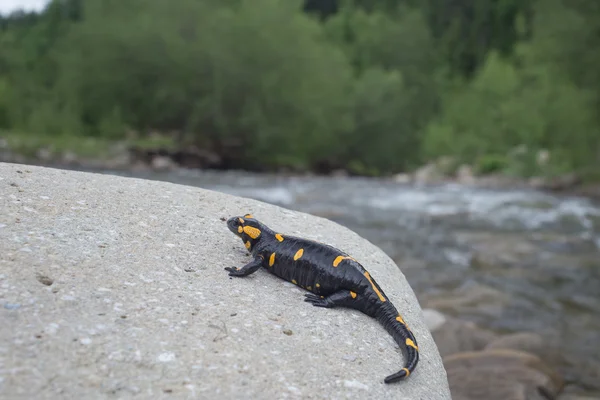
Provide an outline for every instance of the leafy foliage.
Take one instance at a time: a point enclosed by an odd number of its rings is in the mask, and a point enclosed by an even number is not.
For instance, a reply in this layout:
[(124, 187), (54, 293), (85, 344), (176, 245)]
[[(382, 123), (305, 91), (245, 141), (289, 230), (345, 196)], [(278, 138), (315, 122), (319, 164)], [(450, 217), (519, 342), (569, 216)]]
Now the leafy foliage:
[[(219, 154), (230, 166), (259, 169), (287, 166), (310, 168), (323, 163), (370, 175), (406, 170), (434, 158), (449, 156), (472, 164), (482, 173), (501, 171), (522, 175), (596, 170), (600, 165), (600, 68), (600, 53), (591, 50), (600, 47), (600, 9), (594, 0), (525, 0), (440, 1), (388, 0), (204, 0), (182, 0), (170, 3), (159, 0), (55, 0), (41, 13), (18, 13), (0, 18), (0, 129), (45, 137), (38, 143), (69, 142), (63, 138), (92, 138), (99, 141), (120, 140), (134, 132), (141, 139), (161, 131), (181, 147), (194, 145)], [(551, 159), (543, 171), (535, 157), (547, 149)], [(515, 158), (514, 148), (528, 149)]]

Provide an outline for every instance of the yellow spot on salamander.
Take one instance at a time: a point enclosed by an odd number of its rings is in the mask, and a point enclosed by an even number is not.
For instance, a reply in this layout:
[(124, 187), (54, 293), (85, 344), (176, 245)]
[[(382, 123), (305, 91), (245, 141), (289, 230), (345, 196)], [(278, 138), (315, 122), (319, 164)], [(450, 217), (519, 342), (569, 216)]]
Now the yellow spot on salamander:
[(252, 219), (254, 218), (252, 214), (247, 214), (243, 216), (245, 217), (243, 218)]
[(406, 377), (408, 377), (410, 375), (410, 371), (406, 368), (402, 368), (402, 371), (403, 369), (406, 373)]
[(333, 262), (333, 266), (336, 267), (346, 258), (343, 256), (338, 256), (338, 258), (337, 256)]
[(272, 253), (269, 259), (269, 266), (272, 267), (274, 265), (275, 261), (275, 253)]
[(240, 217), (239, 216), (238, 221), (243, 224), (244, 223), (245, 223), (244, 219)]
[(251, 245), (250, 241), (246, 241), (245, 243), (245, 247), (248, 249), (250, 249)]
[(282, 242), (284, 239), (282, 235), (278, 233), (276, 235), (275, 233), (275, 238), (280, 242)]
[(341, 256), (337, 256), (333, 262), (333, 267), (338, 267), (338, 266), (342, 261), (346, 259), (356, 261), (355, 259), (349, 256), (345, 256), (339, 255)]
[(244, 226), (243, 229), (244, 232), (253, 239), (257, 239), (260, 236), (261, 232), (260, 230), (254, 227), (248, 226)]
[(380, 301), (385, 302), (386, 300), (385, 298), (379, 290), (375, 285), (370, 276), (369, 272), (365, 271), (364, 275), (367, 279), (371, 285), (373, 289), (377, 295), (379, 297)]
[(310, 291), (312, 291), (312, 286), (307, 286), (306, 289)]
[(302, 257), (303, 253), (303, 249), (299, 249), (295, 254), (293, 259), (296, 260), (300, 259)]
[(396, 318), (397, 321), (404, 325), (406, 325), (405, 321), (403, 319), (399, 314)]
[(357, 294), (355, 292), (351, 291), (350, 290), (350, 294), (353, 299), (357, 297)]
[(238, 226), (238, 233), (240, 233), (240, 235), (243, 231), (243, 230), (242, 226)]
[(321, 285), (318, 283), (316, 283), (316, 287), (319, 288), (320, 288)]
[(413, 347), (414, 349), (418, 351), (418, 347), (415, 344), (412, 339), (408, 338), (407, 338), (405, 342), (407, 346)]
[(297, 282), (294, 278), (293, 280), (292, 278), (291, 283), (296, 284), (297, 284)]

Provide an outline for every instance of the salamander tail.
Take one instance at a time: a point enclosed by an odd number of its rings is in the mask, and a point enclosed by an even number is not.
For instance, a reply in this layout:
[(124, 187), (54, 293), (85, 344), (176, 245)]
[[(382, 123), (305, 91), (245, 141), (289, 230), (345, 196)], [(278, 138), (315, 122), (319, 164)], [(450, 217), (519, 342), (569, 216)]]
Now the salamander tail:
[(417, 343), (415, 338), (403, 319), (397, 312), (393, 306), (390, 304), (377, 316), (378, 321), (383, 325), (386, 330), (394, 339), (400, 347), (404, 349), (406, 360), (405, 366), (397, 372), (384, 378), (384, 383), (393, 383), (405, 379), (413, 372), (417, 365), (419, 360), (419, 355)]

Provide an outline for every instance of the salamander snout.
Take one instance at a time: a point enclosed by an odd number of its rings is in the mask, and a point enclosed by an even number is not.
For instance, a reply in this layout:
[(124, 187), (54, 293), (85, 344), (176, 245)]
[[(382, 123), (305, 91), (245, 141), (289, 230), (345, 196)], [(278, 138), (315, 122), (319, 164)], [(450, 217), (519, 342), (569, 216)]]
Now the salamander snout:
[(232, 217), (227, 220), (227, 225), (229, 230), (235, 234), (239, 234), (239, 227), (242, 226), (242, 222), (240, 222), (240, 218), (238, 217)]

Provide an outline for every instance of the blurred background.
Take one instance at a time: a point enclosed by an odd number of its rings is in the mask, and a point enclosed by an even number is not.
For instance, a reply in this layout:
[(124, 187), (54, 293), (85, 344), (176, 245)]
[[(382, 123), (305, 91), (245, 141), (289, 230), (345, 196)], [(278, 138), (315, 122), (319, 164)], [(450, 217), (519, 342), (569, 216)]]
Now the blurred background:
[(454, 398), (469, 399), (486, 387), (486, 399), (600, 399), (600, 63), (600, 2), (593, 0), (183, 0), (0, 0), (0, 161), (45, 165), (170, 181), (250, 197), (328, 218), (351, 228), (383, 249), (398, 265), (417, 294), (444, 359)]

